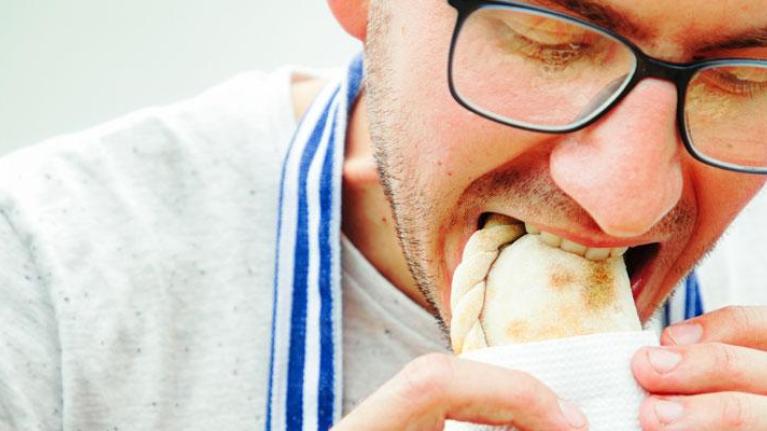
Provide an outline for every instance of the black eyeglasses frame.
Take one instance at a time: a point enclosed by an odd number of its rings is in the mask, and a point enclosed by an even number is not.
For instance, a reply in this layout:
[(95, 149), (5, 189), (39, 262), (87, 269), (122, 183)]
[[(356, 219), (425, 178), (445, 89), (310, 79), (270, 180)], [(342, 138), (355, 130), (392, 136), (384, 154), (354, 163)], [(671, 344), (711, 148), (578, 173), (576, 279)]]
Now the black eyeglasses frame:
[[(686, 63), (677, 63), (665, 61), (649, 56), (631, 41), (619, 34), (579, 18), (548, 9), (513, 1), (481, 0), (448, 0), (449, 4), (457, 10), (458, 14), (451, 40), (448, 65), (448, 77), (449, 89), (454, 99), (465, 108), (478, 115), (501, 124), (529, 131), (553, 134), (571, 133), (587, 127), (597, 121), (625, 98), (639, 82), (647, 78), (655, 78), (671, 82), (677, 87), (677, 125), (685, 148), (696, 160), (711, 166), (731, 171), (749, 174), (767, 175), (767, 167), (761, 168), (744, 166), (713, 159), (699, 152), (692, 143), (685, 116), (685, 104), (687, 91), (690, 81), (697, 72), (711, 67), (734, 66), (752, 66), (767, 67), (767, 60), (739, 58), (710, 59)], [(551, 16), (581, 25), (608, 36), (627, 46), (636, 58), (636, 63), (632, 76), (611, 102), (596, 110), (583, 120), (572, 125), (554, 128), (538, 127), (515, 122), (479, 108), (464, 100), (455, 87), (453, 76), (453, 64), (455, 51), (461, 30), (469, 16), (478, 10), (491, 7), (525, 11)]]

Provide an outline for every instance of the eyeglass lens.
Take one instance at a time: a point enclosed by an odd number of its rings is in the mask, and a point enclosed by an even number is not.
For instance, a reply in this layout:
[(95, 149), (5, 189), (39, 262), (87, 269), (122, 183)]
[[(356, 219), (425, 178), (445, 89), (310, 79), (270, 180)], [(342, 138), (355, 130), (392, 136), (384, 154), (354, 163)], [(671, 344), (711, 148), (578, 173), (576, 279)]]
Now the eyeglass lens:
[(686, 94), (685, 113), (688, 133), (696, 149), (709, 158), (747, 167), (767, 167), (767, 67), (745, 66), (706, 67), (695, 74), (691, 80)]
[[(588, 121), (606, 109), (620, 94), (635, 73), (637, 60), (631, 48), (612, 36), (576, 22), (535, 11), (502, 7), (488, 6), (476, 10), (466, 18), (454, 46), (451, 69), (453, 87), (459, 97), (475, 110), (514, 125), (545, 131), (554, 131), (575, 127)], [(693, 145), (699, 153), (711, 159), (748, 167), (767, 167), (767, 67), (730, 64), (702, 69), (691, 79), (685, 101), (686, 126)]]

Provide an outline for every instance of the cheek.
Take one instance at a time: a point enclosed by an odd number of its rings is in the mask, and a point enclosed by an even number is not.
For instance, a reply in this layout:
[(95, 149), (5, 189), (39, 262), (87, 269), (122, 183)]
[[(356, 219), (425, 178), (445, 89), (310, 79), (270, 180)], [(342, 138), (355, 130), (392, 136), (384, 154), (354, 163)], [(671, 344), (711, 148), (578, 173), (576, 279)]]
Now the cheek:
[(433, 185), (446, 180), (450, 182), (467, 175), (464, 166), (473, 160), (471, 147), (477, 139), (477, 123), (484, 121), (467, 111), (454, 100), (449, 91), (447, 72), (450, 42), (454, 28), (456, 17), (456, 11), (446, 3), (438, 5), (430, 1), (417, 2), (398, 2), (390, 23), (391, 44), (389, 49), (391, 64), (387, 69), (390, 74), (389, 90), (393, 93), (389, 99), (397, 104), (391, 108), (397, 119), (397, 128), (404, 132), (400, 150), (406, 162), (422, 181)]
[(397, 2), (390, 24), (390, 60), (392, 64), (387, 68), (391, 74), (389, 90), (393, 93), (389, 99), (396, 101), (395, 111), (398, 118), (397, 125), (405, 137), (401, 144), (400, 152), (421, 187), (430, 187), (443, 198), (452, 193), (459, 193), (473, 180), (515, 158), (532, 145), (545, 138), (541, 135), (525, 132), (489, 121), (465, 109), (454, 100), (449, 90), (447, 71), (450, 43), (457, 14), (446, 2), (437, 4), (430, 1), (419, 2)]
[[(431, 98), (444, 99), (448, 87), (446, 75), (450, 43), (456, 19), (456, 11), (445, 2), (421, 1), (415, 2), (395, 2), (388, 23), (386, 47), (391, 64), (386, 69), (391, 74), (392, 90), (402, 97), (401, 102), (418, 103)], [(403, 103), (405, 109), (412, 110), (418, 107)]]

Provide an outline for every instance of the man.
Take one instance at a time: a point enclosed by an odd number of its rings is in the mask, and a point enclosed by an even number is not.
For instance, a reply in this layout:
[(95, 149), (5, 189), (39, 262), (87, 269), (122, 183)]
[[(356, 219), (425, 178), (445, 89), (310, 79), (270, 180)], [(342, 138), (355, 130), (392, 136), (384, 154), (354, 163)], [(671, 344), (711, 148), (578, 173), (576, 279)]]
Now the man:
[[(344, 413), (336, 429), (439, 429), (447, 418), (533, 429), (587, 429), (581, 413), (532, 377), (439, 354), (419, 355), (445, 350), (437, 325), (426, 311), (449, 323), (449, 283), (464, 244), (486, 213), (504, 214), (591, 249), (633, 247), (644, 257), (635, 264), (636, 307), (645, 321), (764, 183), (767, 164), (763, 116), (767, 102), (767, 9), (762, 2), (631, 2), (626, 0), (522, 2), (333, 0), (329, 3), (344, 29), (365, 42), (366, 83), (345, 124), (344, 108), (358, 94), (355, 67), (342, 88), (286, 71), (271, 76), (245, 75), (185, 104), (142, 112), (73, 137), (68, 137), (4, 158), (0, 175), (3, 201), (1, 298), (3, 426), (22, 429), (176, 429), (327, 428), (330, 419)], [(666, 329), (663, 348), (638, 351), (632, 365), (637, 380), (652, 394), (638, 413), (644, 429), (767, 429), (767, 309), (730, 307)], [(332, 286), (332, 273), (322, 271), (332, 250), (332, 222), (321, 218), (333, 204), (332, 157), (342, 158), (343, 191), (343, 360), (324, 351), (326, 315), (340, 317), (339, 303), (312, 305), (312, 295), (324, 296), (323, 285)], [(335, 396), (332, 370), (343, 366), (343, 397)], [(345, 154), (331, 143), (345, 137)], [(304, 118), (296, 133), (292, 115)]]

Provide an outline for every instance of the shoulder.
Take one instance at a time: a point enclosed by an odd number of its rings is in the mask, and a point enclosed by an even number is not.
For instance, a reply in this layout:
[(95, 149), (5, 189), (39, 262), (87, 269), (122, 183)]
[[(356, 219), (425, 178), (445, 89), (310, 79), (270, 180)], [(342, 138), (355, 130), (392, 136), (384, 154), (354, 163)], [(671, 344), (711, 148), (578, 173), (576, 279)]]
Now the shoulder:
[(244, 72), (208, 89), (196, 96), (167, 105), (144, 108), (77, 133), (58, 136), (24, 148), (0, 158), (0, 191), (6, 185), (15, 183), (13, 178), (25, 177), (50, 168), (52, 164), (77, 163), (95, 168), (108, 166), (105, 162), (110, 159), (121, 164), (128, 164), (140, 154), (143, 162), (153, 155), (167, 160), (169, 152), (190, 156), (243, 159), (243, 156), (258, 156), (253, 162), (270, 164), (281, 157), (293, 134), (297, 121), (324, 84), (339, 71), (334, 69), (311, 69), (294, 66), (287, 66), (270, 73), (255, 71)]
[(53, 254), (78, 255), (78, 247), (104, 246), (135, 242), (148, 234), (172, 237), (171, 225), (199, 233), (219, 230), (226, 226), (237, 232), (242, 230), (264, 232), (264, 241), (270, 242), (278, 198), (280, 167), (296, 127), (296, 117), (309, 103), (326, 76), (329, 81), (338, 71), (284, 67), (273, 73), (251, 72), (242, 73), (194, 97), (168, 105), (145, 108), (81, 132), (57, 137), (29, 146), (0, 158), (0, 215), (5, 216), (19, 235), (32, 237), (46, 244), (46, 248), (61, 246), (62, 250), (48, 250)]
[(12, 165), (34, 153), (34, 158), (38, 160), (42, 156), (54, 157), (67, 153), (91, 151), (95, 146), (113, 149), (121, 145), (128, 145), (148, 140), (190, 145), (209, 137), (225, 135), (230, 138), (251, 139), (257, 136), (274, 134), (275, 129), (293, 127), (291, 100), (292, 68), (285, 67), (270, 73), (251, 71), (241, 73), (194, 96), (166, 105), (146, 107), (76, 133), (57, 136), (19, 150), (4, 157), (0, 161), (7, 168), (6, 160), (13, 159)]
[(256, 201), (263, 208), (272, 203), (280, 158), (292, 135), (295, 125), (292, 102), (292, 68), (283, 68), (273, 73), (251, 72), (242, 73), (195, 96), (172, 104), (145, 108), (77, 133), (59, 136), (24, 148), (0, 158), (0, 211), (16, 224), (38, 234), (47, 233), (46, 241), (70, 241), (83, 236), (91, 237), (109, 230), (120, 220), (136, 229), (156, 218), (158, 213), (177, 213), (176, 219), (194, 218), (194, 210), (216, 212), (216, 205), (242, 205)]
[[(242, 73), (192, 98), (168, 105), (146, 108), (78, 133), (58, 136), (0, 158), (0, 212), (38, 232), (46, 228), (53, 237), (66, 236), (68, 241), (79, 236), (92, 236), (111, 229), (111, 219), (127, 221), (134, 230), (160, 216), (172, 220), (201, 222), (199, 214), (208, 213), (233, 220), (244, 215), (237, 212), (258, 210), (265, 218), (277, 200), (279, 168), (296, 126), (296, 110), (309, 103), (319, 82), (314, 76), (332, 76), (333, 70), (316, 71), (286, 66), (273, 73), (251, 72)], [(159, 228), (155, 222), (149, 229)]]
[(291, 97), (292, 70), (284, 68), (272, 73), (252, 72), (242, 73), (195, 96), (172, 104), (144, 108), (83, 131), (54, 137), (34, 145), (26, 147), (0, 158), (0, 193), (27, 194), (37, 187), (44, 189), (54, 176), (65, 182), (92, 176), (94, 181), (99, 177), (122, 178), (161, 175), (163, 171), (178, 169), (183, 162), (194, 164), (199, 171), (226, 160), (234, 160), (246, 170), (248, 163), (268, 162), (278, 156), (295, 127)]

